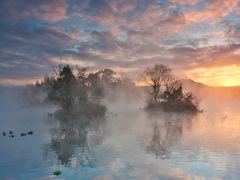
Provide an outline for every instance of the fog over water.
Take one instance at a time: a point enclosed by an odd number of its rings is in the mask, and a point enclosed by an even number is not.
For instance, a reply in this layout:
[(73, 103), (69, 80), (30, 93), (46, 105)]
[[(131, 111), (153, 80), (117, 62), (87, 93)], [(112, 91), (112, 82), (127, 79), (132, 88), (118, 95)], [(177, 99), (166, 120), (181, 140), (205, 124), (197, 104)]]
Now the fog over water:
[[(195, 116), (191, 115), (171, 113), (150, 113), (143, 110), (145, 105), (144, 94), (139, 91), (132, 94), (121, 91), (117, 92), (108, 92), (109, 97), (102, 101), (107, 107), (106, 117), (57, 119), (53, 116), (48, 116), (48, 113), (53, 113), (57, 108), (53, 106), (39, 107), (28, 107), (20, 105), (14, 98), (20, 88), (6, 88), (0, 87), (0, 129), (1, 133), (0, 140), (0, 179), (71, 179), (199, 179), (240, 179), (240, 116), (238, 99), (224, 93), (222, 96), (211, 91), (204, 91), (208, 95), (204, 99), (204, 93), (199, 95), (201, 109), (205, 111)], [(56, 176), (52, 173), (58, 169), (62, 171), (62, 175)], [(33, 131), (32, 135), (21, 136), (21, 133), (25, 133)], [(13, 132), (14, 137), (9, 137), (9, 131)], [(2, 132), (7, 132), (4, 137)]]

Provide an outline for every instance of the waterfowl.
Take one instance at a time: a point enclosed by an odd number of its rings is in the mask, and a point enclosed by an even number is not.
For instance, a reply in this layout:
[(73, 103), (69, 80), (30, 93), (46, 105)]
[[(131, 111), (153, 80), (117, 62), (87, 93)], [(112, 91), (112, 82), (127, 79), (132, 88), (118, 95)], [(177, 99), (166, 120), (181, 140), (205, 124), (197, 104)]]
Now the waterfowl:
[(5, 134), (7, 133), (3, 132), (3, 136), (7, 135)]
[(12, 137), (12, 138), (16, 136), (12, 135), (8, 136), (11, 137)]
[(24, 136), (26, 136), (26, 133), (21, 133), (21, 137)]
[(26, 134), (33, 135), (33, 131), (31, 131)]
[(9, 131), (10, 136), (12, 134), (14, 133), (11, 131)]

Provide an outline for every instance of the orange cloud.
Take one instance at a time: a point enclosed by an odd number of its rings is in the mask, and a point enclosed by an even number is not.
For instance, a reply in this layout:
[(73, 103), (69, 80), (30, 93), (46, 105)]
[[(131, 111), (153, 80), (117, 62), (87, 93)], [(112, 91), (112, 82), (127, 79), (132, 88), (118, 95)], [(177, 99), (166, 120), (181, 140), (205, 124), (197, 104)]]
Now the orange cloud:
[(13, 79), (0, 79), (0, 82), (1, 86), (25, 86), (27, 84), (35, 83), (36, 81), (35, 77), (34, 79), (25, 79), (21, 80)]

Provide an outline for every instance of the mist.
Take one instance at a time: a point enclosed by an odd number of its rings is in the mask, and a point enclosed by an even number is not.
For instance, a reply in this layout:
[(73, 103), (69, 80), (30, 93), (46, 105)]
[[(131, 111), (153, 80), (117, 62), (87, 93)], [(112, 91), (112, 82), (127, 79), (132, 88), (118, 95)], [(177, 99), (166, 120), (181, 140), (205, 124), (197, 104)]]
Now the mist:
[[(0, 87), (0, 93), (1, 133), (6, 132), (5, 136), (1, 135), (0, 140), (0, 177), (4, 179), (49, 179), (54, 178), (53, 172), (60, 169), (62, 173), (58, 178), (67, 179), (74, 179), (78, 178), (93, 179), (175, 179), (198, 178), (223, 178), (237, 179), (240, 175), (239, 171), (240, 165), (240, 138), (239, 129), (240, 125), (239, 116), (239, 98), (234, 94), (240, 89), (207, 87), (203, 85), (196, 87), (195, 83), (182, 84), (186, 91), (190, 90), (195, 93), (199, 101), (203, 113), (191, 114), (158, 111), (158, 112), (145, 111), (147, 94), (143, 87), (121, 88), (106, 88), (105, 97), (100, 101), (106, 108), (105, 116), (86, 116), (61, 118), (47, 115), (55, 113), (59, 107), (52, 104), (37, 107), (23, 105), (16, 100), (16, 96), (24, 87)], [(22, 134), (33, 130), (33, 135), (20, 136)], [(14, 137), (10, 137), (9, 131), (13, 132)]]

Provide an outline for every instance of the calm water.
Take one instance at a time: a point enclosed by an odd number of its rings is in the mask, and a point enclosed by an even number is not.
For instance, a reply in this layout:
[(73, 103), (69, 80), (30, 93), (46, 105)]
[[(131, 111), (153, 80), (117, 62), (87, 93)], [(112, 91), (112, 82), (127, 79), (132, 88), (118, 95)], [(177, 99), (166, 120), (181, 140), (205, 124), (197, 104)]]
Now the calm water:
[[(52, 117), (48, 117), (47, 112), (54, 112), (54, 108), (23, 108), (13, 104), (14, 101), (10, 99), (5, 95), (1, 94), (0, 109), (0, 179), (14, 180), (41, 179), (135, 179), (240, 179), (240, 112), (238, 111), (239, 103), (222, 105), (216, 102), (203, 102), (202, 105), (208, 111), (195, 117), (172, 114), (149, 114), (139, 109), (144, 105), (139, 102), (135, 104), (126, 101), (115, 103), (108, 105), (108, 113), (105, 118), (77, 119), (65, 119), (59, 120)], [(34, 134), (21, 137), (19, 133), (24, 133), (32, 130)], [(63, 173), (59, 176), (52, 175), (55, 170), (61, 170)], [(13, 131), (14, 138), (9, 137), (9, 130)], [(3, 131), (7, 132), (7, 136), (2, 136)]]

